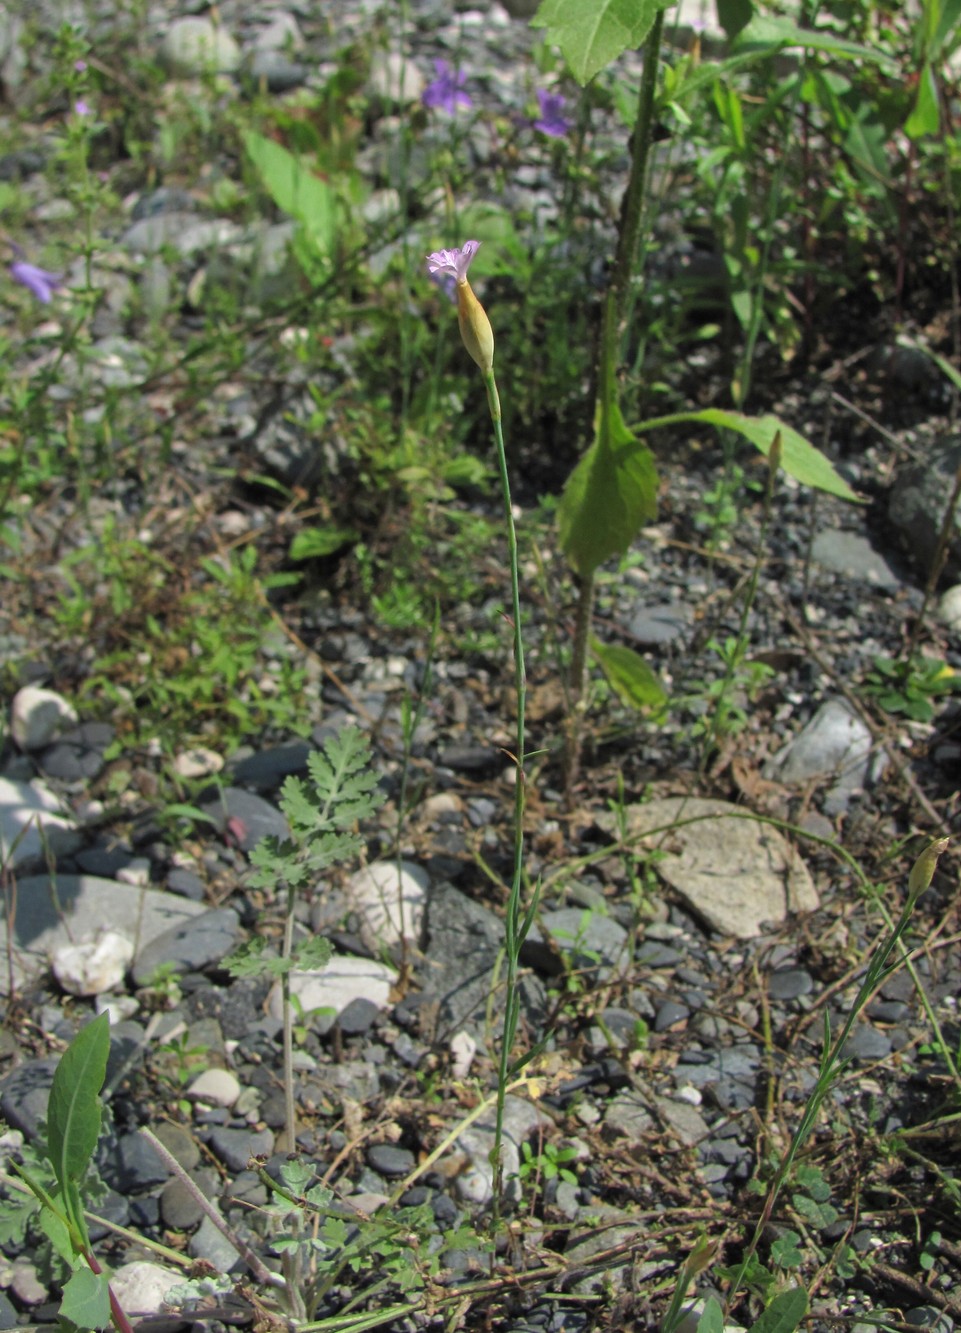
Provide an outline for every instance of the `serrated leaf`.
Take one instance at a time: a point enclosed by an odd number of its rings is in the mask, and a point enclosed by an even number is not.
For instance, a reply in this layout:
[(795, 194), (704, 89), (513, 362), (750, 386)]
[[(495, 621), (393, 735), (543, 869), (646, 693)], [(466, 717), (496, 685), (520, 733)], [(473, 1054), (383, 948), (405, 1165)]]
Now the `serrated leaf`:
[(610, 407), (606, 432), (599, 418), (594, 441), (567, 481), (558, 509), (559, 538), (562, 550), (580, 577), (589, 577), (609, 556), (626, 554), (642, 523), (656, 517), (657, 475), (652, 453), (626, 428), (616, 403)]
[(591, 640), (591, 650), (598, 662), (608, 682), (623, 703), (640, 711), (662, 709), (667, 701), (667, 695), (656, 674), (643, 657), (634, 650), (624, 645), (616, 644), (605, 644), (596, 639)]
[(666, 8), (675, 0), (592, 0), (589, 4), (582, 0), (543, 0), (531, 23), (533, 27), (547, 27), (547, 39), (560, 47), (574, 76), (582, 86), (626, 51), (640, 47), (650, 31), (659, 10)]
[(295, 535), (291, 543), (289, 553), (290, 559), (297, 561), (326, 557), (357, 541), (359, 535), (354, 528), (330, 526), (306, 528)]
[(57, 1181), (65, 1195), (83, 1179), (98, 1141), (101, 1123), (101, 1108), (99, 1096), (105, 1076), (110, 1044), (109, 1016), (105, 1013), (81, 1029), (61, 1058), (54, 1075), (48, 1102), (47, 1125), (47, 1148)]
[(79, 1329), (98, 1330), (106, 1328), (111, 1323), (111, 1317), (108, 1278), (105, 1274), (95, 1274), (88, 1268), (79, 1268), (69, 1279), (63, 1287), (60, 1314)]
[(329, 963), (333, 954), (333, 949), (328, 939), (321, 936), (313, 936), (302, 943), (295, 949), (292, 955), (292, 962), (295, 968), (300, 971), (314, 971), (322, 969)]
[(57, 1255), (71, 1267), (76, 1258), (76, 1250), (72, 1240), (69, 1226), (63, 1211), (63, 1200), (61, 1194), (52, 1196), (53, 1208), (44, 1203), (39, 1209), (38, 1224), (42, 1232), (48, 1239)]
[(807, 1292), (802, 1288), (798, 1287), (781, 1291), (770, 1303), (755, 1323), (751, 1326), (750, 1333), (794, 1333), (807, 1314), (808, 1306)]

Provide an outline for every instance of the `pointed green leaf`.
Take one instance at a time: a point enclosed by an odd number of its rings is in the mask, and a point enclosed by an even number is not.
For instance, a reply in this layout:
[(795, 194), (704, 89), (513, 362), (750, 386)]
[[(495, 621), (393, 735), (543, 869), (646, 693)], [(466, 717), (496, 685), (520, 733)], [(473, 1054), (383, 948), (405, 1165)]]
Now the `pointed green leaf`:
[(320, 249), (326, 252), (332, 248), (334, 236), (334, 197), (329, 185), (312, 172), (307, 165), (281, 145), (252, 130), (243, 135), (244, 146), (265, 187), (278, 207), (302, 223)]
[(625, 705), (640, 710), (661, 710), (667, 702), (667, 695), (656, 674), (642, 656), (631, 648), (617, 644), (605, 644), (592, 638), (591, 649), (611, 687)]
[(717, 1300), (713, 1297), (709, 1297), (706, 1302), (702, 1313), (698, 1321), (696, 1333), (723, 1333), (724, 1325), (723, 1311)]
[(82, 1181), (97, 1144), (101, 1122), (101, 1108), (99, 1096), (104, 1080), (110, 1044), (108, 1015), (103, 1014), (80, 1030), (62, 1057), (55, 1073), (48, 1101), (47, 1128), (48, 1154), (60, 1187), (69, 1200), (70, 1187)]
[(780, 433), (782, 450), (780, 466), (785, 472), (803, 484), (852, 502), (858, 502), (859, 498), (838, 473), (824, 454), (812, 445), (798, 432), (775, 416), (752, 417), (736, 412), (719, 409), (707, 409), (697, 412), (681, 413), (640, 423), (634, 430), (641, 432), (685, 422), (700, 422), (736, 432), (753, 444), (761, 453), (767, 456), (775, 436)]
[(558, 518), (561, 548), (580, 577), (588, 577), (607, 557), (626, 553), (642, 524), (656, 517), (657, 474), (652, 454), (625, 426), (616, 405), (611, 405), (607, 439), (599, 428), (594, 441), (569, 478), (559, 505)]
[(60, 1310), (61, 1315), (79, 1329), (94, 1330), (105, 1329), (111, 1321), (108, 1279), (105, 1274), (95, 1274), (88, 1268), (82, 1268), (74, 1272), (63, 1288)]
[(839, 58), (867, 60), (895, 73), (897, 66), (892, 57), (879, 48), (865, 46), (839, 37), (829, 29), (801, 28), (792, 18), (766, 15), (756, 15), (739, 33), (736, 45), (739, 50), (745, 47), (763, 47), (772, 50), (785, 47), (801, 47), (811, 50), (821, 50)]
[(925, 62), (920, 73), (915, 104), (904, 126), (904, 132), (910, 139), (915, 141), (924, 137), (937, 135), (940, 127), (940, 110), (937, 86), (933, 70), (930, 64)]
[(808, 1307), (807, 1292), (802, 1288), (798, 1287), (782, 1291), (774, 1298), (751, 1328), (750, 1333), (794, 1333), (807, 1313)]
[(531, 26), (548, 28), (547, 38), (560, 47), (574, 76), (582, 86), (626, 51), (640, 47), (652, 27), (658, 11), (668, 7), (674, 0), (589, 0), (542, 0)]
[(306, 528), (297, 533), (292, 540), (289, 553), (290, 559), (296, 561), (327, 557), (356, 541), (359, 535), (355, 529), (346, 527), (328, 526)]

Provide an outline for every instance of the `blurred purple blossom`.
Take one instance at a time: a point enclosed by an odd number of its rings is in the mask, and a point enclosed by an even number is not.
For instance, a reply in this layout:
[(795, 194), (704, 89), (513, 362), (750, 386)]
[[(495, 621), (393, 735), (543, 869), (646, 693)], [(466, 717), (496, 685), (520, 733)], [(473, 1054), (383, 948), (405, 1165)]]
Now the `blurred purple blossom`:
[(10, 265), (11, 276), (25, 287), (42, 303), (49, 303), (53, 293), (63, 282), (63, 276), (40, 268), (24, 260), (17, 260)]
[(537, 97), (541, 116), (533, 122), (534, 128), (550, 137), (565, 137), (571, 129), (571, 122), (562, 114), (567, 103), (563, 94), (537, 90)]
[(87, 62), (82, 59), (77, 59), (74, 64), (74, 68), (76, 72), (84, 72), (87, 68)]
[(89, 105), (83, 99), (75, 101), (73, 109), (76, 115), (83, 117), (93, 114)]
[(473, 105), (472, 98), (462, 89), (466, 78), (462, 71), (456, 70), (445, 59), (437, 59), (433, 62), (436, 76), (433, 82), (427, 85), (422, 95), (422, 102), (426, 106), (443, 110), (453, 115), (459, 107), (469, 108)]

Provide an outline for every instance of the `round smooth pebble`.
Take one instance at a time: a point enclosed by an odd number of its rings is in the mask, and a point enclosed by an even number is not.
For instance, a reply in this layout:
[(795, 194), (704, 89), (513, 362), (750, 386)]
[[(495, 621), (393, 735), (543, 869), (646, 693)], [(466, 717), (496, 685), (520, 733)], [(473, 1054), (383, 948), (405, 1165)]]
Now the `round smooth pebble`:
[(241, 1094), (241, 1084), (234, 1074), (225, 1069), (206, 1069), (189, 1085), (186, 1095), (193, 1100), (227, 1108), (233, 1107)]
[(10, 729), (14, 740), (23, 752), (31, 752), (45, 748), (66, 725), (76, 725), (78, 718), (75, 709), (65, 698), (53, 691), (36, 686), (24, 686), (15, 694), (11, 707)]
[(173, 22), (163, 38), (159, 52), (160, 59), (171, 74), (177, 77), (191, 77), (208, 73), (232, 73), (240, 67), (242, 56), (241, 49), (229, 32), (209, 19), (200, 17), (184, 17)]

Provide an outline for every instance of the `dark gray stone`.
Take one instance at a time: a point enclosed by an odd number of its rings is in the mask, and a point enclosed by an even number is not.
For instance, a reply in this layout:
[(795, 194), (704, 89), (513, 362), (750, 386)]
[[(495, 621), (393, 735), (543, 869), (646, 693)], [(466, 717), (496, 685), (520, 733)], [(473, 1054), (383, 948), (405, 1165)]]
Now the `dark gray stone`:
[(870, 1061), (884, 1059), (892, 1052), (892, 1041), (890, 1035), (865, 1023), (857, 1026), (843, 1048), (842, 1055), (846, 1058), (850, 1058)]
[(233, 844), (248, 852), (252, 850), (263, 836), (272, 836), (283, 839), (289, 837), (289, 829), (286, 819), (278, 809), (260, 796), (236, 787), (229, 787), (216, 799), (205, 802), (200, 808), (211, 818), (217, 830)]
[(673, 1001), (666, 1001), (657, 1010), (654, 1022), (654, 1031), (659, 1032), (665, 1032), (676, 1024), (686, 1020), (690, 1016), (690, 1012), (686, 1006)]
[(791, 968), (772, 973), (768, 982), (768, 989), (770, 997), (777, 1000), (792, 1000), (808, 994), (814, 989), (813, 977), (807, 971), (797, 968)]
[(153, 1147), (139, 1132), (134, 1131), (120, 1136), (113, 1145), (107, 1144), (107, 1151), (101, 1160), (101, 1172), (105, 1181), (122, 1195), (138, 1194), (168, 1181), (169, 1172)]
[(202, 969), (221, 960), (230, 952), (237, 940), (240, 928), (237, 914), (230, 908), (218, 908), (199, 915), (157, 937), (141, 951), (134, 963), (133, 976), (137, 986), (146, 986), (161, 965), (170, 964), (176, 972), (181, 974)]
[[(956, 442), (936, 449), (928, 459), (921, 463), (913, 463), (896, 474), (889, 498), (889, 516), (900, 536), (905, 549), (924, 575), (929, 572), (958, 468), (961, 463), (961, 443)], [(956, 581), (961, 571), (961, 507), (955, 513), (948, 546), (947, 575)]]
[(377, 1018), (380, 1012), (378, 1006), (366, 998), (358, 997), (351, 1001), (341, 1012), (337, 1020), (337, 1024), (344, 1035), (353, 1036), (366, 1033)]
[[(496, 966), (500, 964), (503, 945), (503, 924), (493, 913), (447, 884), (432, 885), (427, 908), (428, 944), (421, 969), (423, 995), (438, 1002), (437, 1040), (446, 1040), (463, 1026), (483, 1039), (487, 1024), (487, 1005)], [(521, 1021), (527, 1023), (533, 1032), (539, 1032), (546, 1012), (546, 996), (542, 982), (536, 977), (525, 975), (520, 980)], [(492, 1009), (495, 1023), (499, 1023), (504, 1004), (503, 981), (494, 993)]]
[(254, 1131), (223, 1126), (215, 1128), (211, 1133), (208, 1141), (211, 1149), (218, 1159), (231, 1171), (238, 1172), (247, 1169), (249, 1158), (267, 1156), (273, 1152), (274, 1136), (270, 1130)]
[(36, 1137), (40, 1120), (46, 1117), (47, 1104), (55, 1070), (59, 1062), (56, 1058), (25, 1062), (18, 1066), (0, 1082), (0, 1115), (13, 1128), (19, 1130), (28, 1138)]
[(388, 1143), (369, 1146), (366, 1155), (366, 1159), (370, 1167), (379, 1174), (387, 1178), (395, 1178), (404, 1176), (414, 1169), (416, 1162), (414, 1154), (408, 1150)]

